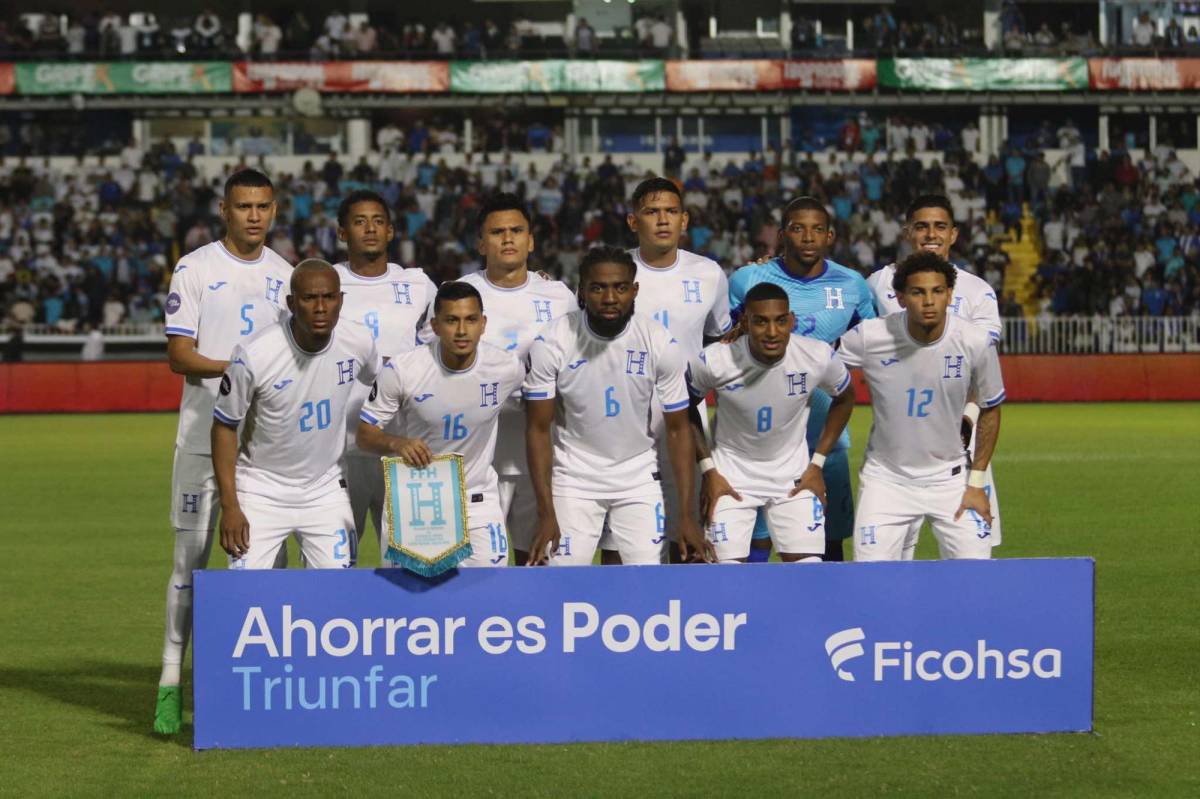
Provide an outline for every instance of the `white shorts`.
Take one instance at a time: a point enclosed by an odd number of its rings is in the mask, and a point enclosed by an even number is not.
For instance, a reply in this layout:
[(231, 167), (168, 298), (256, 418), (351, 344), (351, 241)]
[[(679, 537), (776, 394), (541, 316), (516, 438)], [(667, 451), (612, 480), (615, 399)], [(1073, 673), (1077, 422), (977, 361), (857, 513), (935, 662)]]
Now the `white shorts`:
[(175, 448), (172, 479), (171, 521), (173, 527), (180, 530), (214, 530), (219, 509), (219, 493), (210, 455), (187, 453)]
[(962, 478), (935, 485), (912, 486), (861, 475), (855, 520), (854, 543), (854, 560), (862, 561), (911, 560), (923, 519), (928, 519), (938, 543), (940, 555), (945, 559), (986, 559), (991, 557), (991, 529), (974, 511), (966, 511), (958, 521), (953, 520), (966, 486), (965, 472)]
[(551, 555), (550, 565), (591, 565), (603, 530), (607, 524), (624, 565), (660, 565), (664, 537), (661, 512), (662, 496), (656, 493), (639, 497), (615, 499), (591, 499), (554, 495), (553, 501), (561, 535), (559, 550)]
[(499, 502), (513, 549), (528, 553), (532, 543), (537, 516), (536, 500), (529, 477), (525, 475), (499, 475)]
[[(497, 498), (493, 496), (478, 502), (469, 503), (467, 511), (468, 534), (473, 554), (459, 564), (459, 568), (482, 567), (507, 567), (509, 563), (509, 543), (499, 502)], [(388, 536), (381, 536), (380, 547), (380, 561), (384, 568), (394, 565), (387, 558)]]
[(346, 455), (343, 462), (343, 470), (353, 515), (354, 526), (360, 541), (365, 532), (367, 518), (369, 513), (378, 537), (382, 528), (382, 514), (385, 495), (385, 488), (381, 460), (375, 456)]
[(748, 557), (758, 509), (762, 507), (774, 548), (782, 554), (821, 555), (826, 551), (824, 508), (814, 494), (806, 490), (793, 497), (766, 499), (740, 492), (743, 498), (740, 502), (727, 495), (720, 498), (716, 505), (713, 523), (708, 526), (706, 534), (721, 562), (737, 561)]
[(255, 496), (239, 494), (239, 504), (249, 523), (249, 551), (240, 559), (229, 558), (230, 569), (269, 569), (274, 566), (278, 552), (293, 532), (300, 545), (304, 562), (308, 568), (352, 568), (357, 558), (357, 542), (349, 500), (343, 491), (321, 497), (321, 504), (301, 507), (272, 505)]

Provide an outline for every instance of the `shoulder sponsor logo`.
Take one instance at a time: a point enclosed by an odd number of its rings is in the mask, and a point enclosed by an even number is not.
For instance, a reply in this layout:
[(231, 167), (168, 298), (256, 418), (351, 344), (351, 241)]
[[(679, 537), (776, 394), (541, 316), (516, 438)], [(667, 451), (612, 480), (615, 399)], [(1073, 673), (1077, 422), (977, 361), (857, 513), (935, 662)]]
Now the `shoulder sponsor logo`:
[(831, 635), (825, 640), (825, 651), (838, 678), (843, 681), (857, 682), (855, 674), (847, 665), (865, 655), (870, 647), (871, 681), (935, 682), (944, 679), (952, 681), (991, 680), (1056, 679), (1062, 677), (1062, 650), (1054, 648), (1015, 648), (1008, 651), (990, 647), (985, 639), (978, 639), (971, 645), (946, 651), (918, 647), (913, 641), (878, 641), (868, 645), (863, 627), (843, 629)]
[(165, 306), (165, 312), (169, 315), (176, 313), (180, 308), (182, 303), (180, 295), (175, 292), (171, 292), (167, 298)]
[(231, 391), (231, 381), (228, 374), (224, 374), (221, 379), (219, 390), (220, 395), (228, 395)]

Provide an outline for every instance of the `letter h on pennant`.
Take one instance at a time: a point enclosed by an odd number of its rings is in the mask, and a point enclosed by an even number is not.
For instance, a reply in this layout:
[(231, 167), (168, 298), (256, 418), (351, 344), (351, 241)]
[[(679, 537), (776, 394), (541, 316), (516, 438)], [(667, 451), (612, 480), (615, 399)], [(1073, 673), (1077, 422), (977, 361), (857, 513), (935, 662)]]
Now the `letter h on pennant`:
[[(408, 483), (411, 503), (411, 527), (423, 527), (429, 525), (440, 526), (445, 524), (445, 518), (443, 514), (441, 497), (443, 482), (431, 482), (427, 484), (430, 491), (430, 496), (427, 500), (421, 497), (421, 483)], [(424, 520), (423, 509), (428, 509), (432, 511), (432, 517), (428, 523)]]

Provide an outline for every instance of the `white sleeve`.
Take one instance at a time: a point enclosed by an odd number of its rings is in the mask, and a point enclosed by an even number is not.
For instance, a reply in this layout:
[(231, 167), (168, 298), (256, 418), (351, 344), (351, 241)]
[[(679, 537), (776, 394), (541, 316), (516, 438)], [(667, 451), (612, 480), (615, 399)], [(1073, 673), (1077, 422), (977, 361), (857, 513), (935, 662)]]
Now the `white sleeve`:
[(707, 347), (690, 360), (685, 377), (689, 393), (695, 398), (705, 398), (709, 392), (715, 388), (717, 383), (709, 361), (710, 353)]
[(200, 308), (203, 289), (203, 280), (199, 273), (199, 268), (179, 262), (176, 267), (171, 279), (165, 307), (166, 320), (165, 331), (166, 336), (180, 335), (196, 339), (200, 320)]
[(997, 349), (993, 346), (987, 346), (977, 359), (972, 369), (972, 388), (981, 408), (991, 408), (1000, 405), (1006, 397)]
[(818, 385), (832, 396), (837, 396), (843, 393), (851, 384), (850, 374), (839, 354), (830, 347), (828, 360), (818, 379)]
[(228, 367), (223, 375), (219, 386), (217, 400), (214, 406), (213, 415), (219, 421), (231, 426), (237, 426), (245, 417), (254, 398), (255, 390), (255, 381), (245, 349), (240, 344), (235, 346)]
[(431, 342), (434, 337), (431, 324), (434, 313), (434, 304), (436, 299), (437, 287), (426, 273), (422, 272), (426, 286), (428, 302), (422, 317), (418, 320), (415, 335), (416, 342), (418, 346)]
[(661, 348), (656, 359), (655, 369), (656, 392), (663, 409), (667, 413), (686, 409), (689, 404), (688, 393), (684, 376), (687, 364), (679, 346), (674, 339), (667, 339), (665, 346)]
[(717, 298), (708, 316), (704, 333), (710, 337), (720, 337), (730, 329), (732, 325), (729, 298), (729, 287), (728, 278), (723, 270), (718, 270)]
[(380, 369), (371, 392), (360, 412), (359, 420), (375, 426), (383, 427), (394, 418), (400, 407), (403, 397), (403, 388), (398, 370), (394, 366), (395, 361), (390, 361)]
[(370, 385), (376, 381), (383, 366), (383, 360), (378, 351), (376, 342), (373, 338), (368, 340), (368, 350), (363, 359), (363, 364), (358, 376), (358, 381), (364, 385)]
[(989, 290), (982, 296), (981, 300), (973, 310), (973, 314), (970, 320), (973, 324), (977, 325), (987, 330), (990, 342), (994, 344), (998, 343), (1002, 337), (1003, 327), (999, 311), (998, 303), (995, 293)]
[(529, 369), (523, 383), (523, 392), (525, 400), (538, 400), (553, 399), (556, 395), (556, 383), (561, 364), (561, 357), (557, 347), (552, 346), (543, 336), (537, 336), (529, 352)]
[(843, 365), (848, 368), (861, 368), (865, 359), (866, 350), (864, 333), (861, 324), (846, 332), (841, 338), (838, 354)]

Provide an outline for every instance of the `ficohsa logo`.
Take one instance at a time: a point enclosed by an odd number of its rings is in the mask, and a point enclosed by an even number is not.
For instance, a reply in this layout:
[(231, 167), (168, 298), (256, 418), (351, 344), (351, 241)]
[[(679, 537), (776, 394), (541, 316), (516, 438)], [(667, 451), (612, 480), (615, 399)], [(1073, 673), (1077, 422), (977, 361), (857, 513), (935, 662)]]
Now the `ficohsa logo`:
[[(1019, 648), (1006, 651), (989, 647), (985, 639), (978, 639), (972, 649), (957, 649), (946, 651), (916, 648), (912, 641), (879, 641), (872, 644), (873, 681), (897, 680), (934, 682), (944, 678), (952, 681), (1006, 679), (1019, 680), (1029, 678), (1054, 679), (1062, 676), (1062, 651), (1054, 648), (1037, 649)], [(835, 632), (825, 640), (825, 649), (836, 675), (843, 681), (856, 682), (855, 674), (845, 665), (865, 655), (865, 633), (860, 626)]]

